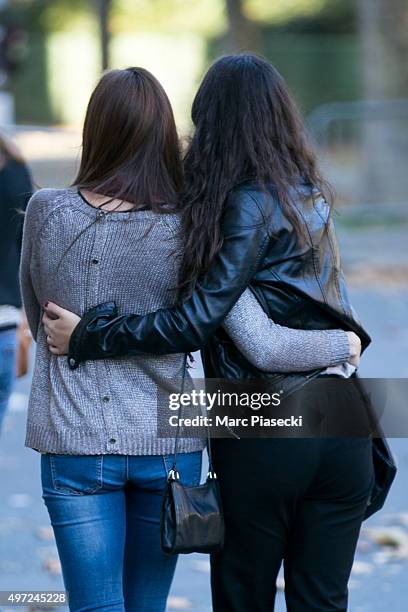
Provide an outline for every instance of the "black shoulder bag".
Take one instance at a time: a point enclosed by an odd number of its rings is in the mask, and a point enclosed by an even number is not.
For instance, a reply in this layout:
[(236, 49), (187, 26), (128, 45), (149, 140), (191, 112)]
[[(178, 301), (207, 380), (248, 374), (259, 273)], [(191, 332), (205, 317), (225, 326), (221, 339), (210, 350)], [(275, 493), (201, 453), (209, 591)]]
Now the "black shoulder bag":
[[(213, 553), (221, 550), (224, 542), (224, 522), (219, 484), (212, 464), (211, 443), (209, 432), (207, 427), (207, 445), (209, 461), (209, 467), (206, 482), (200, 485), (188, 487), (183, 485), (182, 481), (183, 475), (177, 471), (177, 463), (178, 445), (180, 433), (180, 418), (183, 414), (180, 410), (175, 442), (173, 466), (168, 475), (168, 480), (163, 500), (161, 518), (161, 547), (164, 552), (169, 554), (190, 553), (194, 552), (207, 553)], [(187, 365), (187, 356), (185, 356), (181, 392), (183, 394)]]
[(351, 378), (354, 379), (360, 392), (362, 399), (366, 405), (368, 413), (371, 417), (372, 436), (372, 453), (374, 473), (375, 478), (373, 487), (365, 514), (364, 520), (370, 517), (375, 513), (382, 509), (384, 505), (397, 472), (397, 466), (396, 461), (382, 430), (380, 422), (382, 411), (374, 408), (371, 396), (370, 389), (365, 387), (364, 380), (354, 373)]

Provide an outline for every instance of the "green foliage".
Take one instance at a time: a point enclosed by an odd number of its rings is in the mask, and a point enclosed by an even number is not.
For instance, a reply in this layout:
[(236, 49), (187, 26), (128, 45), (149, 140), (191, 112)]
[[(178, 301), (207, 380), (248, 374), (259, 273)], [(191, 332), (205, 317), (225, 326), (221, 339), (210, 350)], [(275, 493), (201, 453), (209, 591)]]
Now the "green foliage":
[(91, 0), (87, 2), (80, 0), (11, 0), (3, 12), (3, 19), (9, 21), (16, 22), (23, 26), (33, 33), (41, 31), (50, 31), (70, 28), (73, 22), (79, 19), (83, 19), (91, 14), (95, 0)]
[(318, 105), (329, 102), (354, 100), (361, 97), (359, 71), (359, 45), (357, 37), (348, 35), (343, 36), (327, 34), (276, 33), (266, 30), (264, 34), (264, 53), (283, 75), (289, 84), (299, 102), (304, 115), (310, 112)]
[(262, 27), (272, 27), (278, 30), (290, 32), (337, 33), (350, 33), (355, 31), (356, 27), (355, 21), (356, 5), (355, 0), (279, 0), (275, 1), (261, 0), (245, 0), (244, 7), (245, 16)]
[(264, 0), (246, 0), (245, 5), (245, 12), (248, 17), (262, 23), (273, 23), (278, 24), (287, 22), (294, 18), (296, 18), (314, 15), (325, 7), (327, 0), (276, 0), (272, 1)]
[(172, 33), (189, 32), (206, 36), (218, 35), (227, 27), (224, 0), (114, 0), (112, 8), (112, 28), (113, 32), (126, 31), (148, 31)]
[[(319, 105), (325, 103), (335, 101), (347, 101), (361, 98), (360, 58), (358, 37), (352, 34), (341, 35), (337, 34), (296, 31), (292, 32), (283, 31), (273, 26), (264, 26), (258, 30), (259, 46), (264, 56), (275, 65), (288, 83), (300, 105), (302, 112), (306, 115)], [(222, 38), (212, 40), (208, 46), (208, 61), (212, 61), (218, 56), (225, 52), (224, 42)]]
[[(322, 102), (360, 98), (358, 70), (359, 55), (355, 19), (355, 0), (243, 0), (244, 16), (251, 21), (256, 47), (278, 67), (288, 81), (306, 113)], [(111, 0), (111, 25), (113, 57), (119, 57), (116, 52), (124, 40), (139, 62), (150, 66), (152, 70), (160, 74), (162, 47), (157, 47), (158, 65), (146, 40), (149, 36), (162, 38), (174, 49), (172, 41), (184, 37), (185, 43), (195, 56), (187, 59), (195, 68), (190, 70), (183, 96), (189, 98), (188, 90), (194, 88), (203, 68), (216, 56), (226, 51), (225, 36), (228, 27), (226, 0)], [(13, 76), (10, 85), (16, 96), (17, 115), (19, 120), (41, 122), (57, 120), (54, 77), (51, 68), (55, 53), (51, 44), (53, 33), (66, 32), (70, 45), (75, 45), (80, 30), (83, 36), (90, 34), (92, 48), (97, 55), (98, 0), (10, 0), (6, 8), (0, 14), (0, 24), (12, 23), (20, 25), (29, 32), (29, 55), (18, 74)], [(58, 72), (66, 74), (67, 83), (74, 57), (69, 53), (68, 67), (58, 59)], [(139, 45), (132, 45), (136, 38)]]
[[(150, 31), (172, 33), (189, 32), (211, 38), (221, 35), (227, 29), (227, 22), (225, 0), (111, 0), (111, 32)], [(269, 25), (290, 30), (352, 31), (355, 8), (353, 0), (244, 0), (243, 5), (244, 14), (248, 19), (261, 26)], [(79, 23), (88, 24), (95, 19), (99, 0), (11, 0), (2, 14), (24, 23), (30, 31), (51, 31), (68, 29)]]
[(10, 86), (14, 95), (16, 115), (19, 122), (39, 124), (46, 124), (54, 121), (55, 117), (54, 118), (48, 93), (45, 39), (41, 34), (32, 34), (30, 38), (30, 62), (22, 66), (24, 67), (11, 77)]

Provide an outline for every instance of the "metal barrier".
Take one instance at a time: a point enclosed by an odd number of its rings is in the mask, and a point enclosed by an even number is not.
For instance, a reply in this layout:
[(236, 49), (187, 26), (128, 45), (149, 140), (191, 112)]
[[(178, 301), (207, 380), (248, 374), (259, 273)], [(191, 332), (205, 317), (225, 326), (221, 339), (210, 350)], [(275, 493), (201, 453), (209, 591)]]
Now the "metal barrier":
[(307, 124), (311, 135), (318, 149), (324, 170), (338, 192), (340, 202), (350, 203), (365, 202), (372, 204), (406, 204), (408, 189), (408, 174), (406, 170), (406, 161), (408, 154), (408, 99), (394, 100), (341, 102), (325, 104), (315, 109), (307, 118)]

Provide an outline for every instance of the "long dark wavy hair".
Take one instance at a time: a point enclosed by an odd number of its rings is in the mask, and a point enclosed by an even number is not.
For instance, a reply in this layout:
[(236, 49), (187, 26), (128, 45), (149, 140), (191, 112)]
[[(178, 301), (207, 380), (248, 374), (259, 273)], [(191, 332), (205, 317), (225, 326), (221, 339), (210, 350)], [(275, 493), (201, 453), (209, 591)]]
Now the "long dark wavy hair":
[(83, 131), (82, 153), (79, 171), (73, 185), (116, 199), (131, 202), (137, 207), (147, 206), (156, 212), (167, 211), (170, 204), (177, 207), (182, 186), (182, 169), (180, 148), (171, 104), (161, 84), (149, 71), (139, 67), (132, 67), (121, 70), (111, 70), (102, 76), (92, 94), (88, 106)]
[(184, 243), (184, 253), (180, 275), (180, 289), (185, 294), (190, 294), (200, 276), (208, 270), (223, 241), (221, 223), (225, 202), (230, 191), (244, 180), (255, 180), (263, 190), (270, 183), (276, 189), (282, 210), (302, 238), (304, 229), (291, 193), (298, 188), (301, 178), (318, 188), (329, 202), (331, 198), (330, 188), (319, 173), (315, 154), (307, 140), (302, 120), (284, 79), (274, 67), (264, 59), (254, 54), (246, 53), (221, 57), (208, 70), (195, 97), (192, 108), (192, 119), (195, 130), (184, 159), (184, 193), (182, 199), (182, 212)]

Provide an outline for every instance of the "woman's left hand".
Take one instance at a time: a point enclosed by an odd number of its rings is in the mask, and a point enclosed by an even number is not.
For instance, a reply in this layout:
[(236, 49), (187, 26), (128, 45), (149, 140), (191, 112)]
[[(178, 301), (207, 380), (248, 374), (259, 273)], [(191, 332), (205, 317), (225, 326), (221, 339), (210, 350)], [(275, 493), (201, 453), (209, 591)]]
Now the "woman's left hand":
[(51, 302), (47, 302), (44, 306), (45, 312), (42, 319), (50, 352), (56, 355), (64, 355), (68, 354), (70, 337), (80, 320), (80, 317), (73, 313), (58, 306)]

